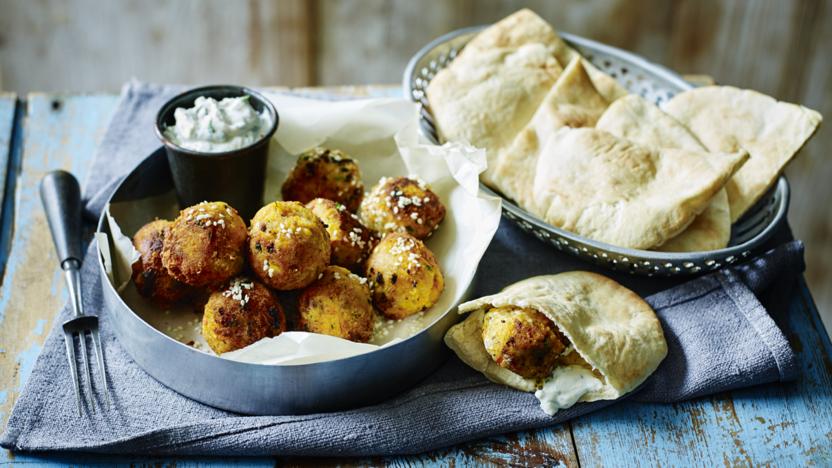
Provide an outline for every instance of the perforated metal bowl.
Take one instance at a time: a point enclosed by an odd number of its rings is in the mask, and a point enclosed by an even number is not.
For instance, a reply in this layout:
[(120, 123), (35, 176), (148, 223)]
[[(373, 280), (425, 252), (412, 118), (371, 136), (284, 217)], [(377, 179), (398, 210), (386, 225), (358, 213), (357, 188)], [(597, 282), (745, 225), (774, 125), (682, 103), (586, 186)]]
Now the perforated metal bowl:
[[(513, 201), (481, 184), (483, 191), (503, 198), (503, 214), (521, 228), (558, 249), (583, 259), (615, 270), (644, 275), (677, 276), (699, 274), (741, 261), (763, 245), (785, 219), (789, 201), (789, 187), (785, 178), (781, 176), (774, 187), (744, 216), (733, 225), (729, 246), (723, 249), (703, 252), (669, 253), (624, 248), (589, 239), (553, 226), (516, 205)], [(562, 33), (562, 38), (598, 68), (615, 78), (628, 90), (658, 105), (680, 92), (694, 87), (674, 72), (631, 53), (578, 36)], [(447, 66), (470, 40), (486, 26), (459, 29), (440, 37), (425, 46), (410, 60), (404, 74), (403, 85), (404, 93), (419, 105), (422, 132), (431, 141), (441, 144), (426, 94), (427, 86), (439, 70)]]

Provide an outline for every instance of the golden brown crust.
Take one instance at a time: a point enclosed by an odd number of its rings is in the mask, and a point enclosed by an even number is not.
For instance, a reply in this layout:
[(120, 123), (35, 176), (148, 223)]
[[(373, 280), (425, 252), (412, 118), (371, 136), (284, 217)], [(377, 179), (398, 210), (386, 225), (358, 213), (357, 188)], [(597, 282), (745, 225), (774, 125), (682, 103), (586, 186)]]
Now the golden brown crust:
[(320, 278), (304, 289), (299, 298), (299, 327), (306, 331), (340, 337), (351, 341), (366, 342), (372, 339), (374, 316), (369, 286), (367, 280), (339, 266), (330, 266), (325, 269)]
[(167, 307), (185, 302), (193, 297), (194, 289), (170, 276), (162, 263), (162, 255), (165, 233), (172, 223), (166, 220), (155, 220), (145, 225), (137, 231), (133, 239), (134, 246), (140, 255), (139, 260), (132, 265), (132, 279), (140, 295), (149, 299), (161, 307)]
[(286, 321), (284, 312), (277, 298), (268, 288), (256, 281), (240, 277), (230, 281), (223, 290), (212, 293), (205, 306), (202, 324), (202, 333), (211, 349), (220, 354), (245, 347), (263, 338), (276, 336), (286, 330)]
[(358, 209), (364, 194), (364, 186), (361, 180), (361, 173), (356, 161), (345, 155), (342, 151), (318, 147), (301, 154), (295, 166), (282, 186), (282, 196), (285, 201), (298, 201), (304, 204), (316, 198), (325, 198), (341, 203), (346, 206), (348, 210), (354, 212)]
[(246, 225), (235, 209), (223, 202), (204, 202), (180, 211), (180, 215), (171, 225), (165, 236), (162, 258), (163, 264), (172, 277), (184, 283), (197, 287), (216, 287), (240, 273), (244, 265), (244, 252), (246, 236)]
[(523, 377), (531, 379), (541, 379), (549, 376), (558, 362), (559, 357), (567, 348), (569, 341), (548, 317), (533, 309), (508, 306), (489, 309), (484, 316), (482, 327), (482, 337), (485, 348), (495, 363)]
[(252, 220), (249, 235), (248, 257), (252, 270), (263, 283), (278, 290), (288, 290), (302, 288), (313, 282), (330, 262), (331, 249), (329, 235), (320, 219), (310, 210), (297, 202), (286, 202), (278, 201), (264, 206), (257, 212)]
[(429, 187), (425, 182), (417, 178), (401, 177), (389, 178), (383, 177), (361, 204), (359, 215), (366, 226), (381, 233), (398, 232), (407, 233), (419, 239), (424, 239), (431, 235), (445, 217), (446, 210), (440, 199)]
[(438, 263), (433, 254), (421, 241), (410, 235), (401, 233), (390, 233), (385, 236), (374, 249), (367, 262), (367, 277), (371, 284), (374, 305), (388, 318), (401, 319), (427, 309), (436, 303), (444, 288), (444, 279)]
[(357, 216), (349, 211), (345, 205), (327, 199), (317, 198), (306, 205), (323, 223), (329, 235), (332, 250), (331, 263), (355, 271), (362, 267), (371, 250), (375, 243), (373, 233), (362, 224)]

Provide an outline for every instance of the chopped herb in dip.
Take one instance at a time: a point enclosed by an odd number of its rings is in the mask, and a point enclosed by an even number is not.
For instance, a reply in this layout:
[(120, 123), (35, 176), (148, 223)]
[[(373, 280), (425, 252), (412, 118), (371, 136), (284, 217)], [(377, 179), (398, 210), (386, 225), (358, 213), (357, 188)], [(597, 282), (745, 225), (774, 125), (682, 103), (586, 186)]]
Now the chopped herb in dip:
[(249, 96), (226, 98), (219, 101), (209, 97), (198, 97), (191, 108), (177, 108), (174, 113), (175, 125), (167, 127), (164, 131), (165, 136), (178, 146), (195, 151), (208, 152), (223, 152), (238, 149), (255, 143), (269, 131), (272, 125), (271, 117), (265, 108), (259, 115), (249, 102)]

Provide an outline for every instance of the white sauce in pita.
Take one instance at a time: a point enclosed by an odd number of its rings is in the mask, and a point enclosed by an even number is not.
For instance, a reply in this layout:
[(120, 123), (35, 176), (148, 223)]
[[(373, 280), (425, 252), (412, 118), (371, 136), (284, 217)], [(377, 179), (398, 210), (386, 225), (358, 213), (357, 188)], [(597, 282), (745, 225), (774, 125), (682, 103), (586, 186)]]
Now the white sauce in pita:
[(541, 409), (549, 415), (554, 415), (558, 410), (571, 407), (586, 393), (599, 390), (603, 384), (591, 371), (583, 367), (575, 365), (557, 367), (541, 389), (535, 392), (535, 396), (540, 402)]

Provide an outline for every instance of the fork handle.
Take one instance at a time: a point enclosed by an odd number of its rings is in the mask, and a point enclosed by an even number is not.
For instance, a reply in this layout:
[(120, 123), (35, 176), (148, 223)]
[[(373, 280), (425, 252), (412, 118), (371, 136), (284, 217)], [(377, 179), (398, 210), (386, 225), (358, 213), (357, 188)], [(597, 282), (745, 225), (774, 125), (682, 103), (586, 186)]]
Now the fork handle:
[(83, 259), (81, 248), (82, 229), (81, 224), (81, 196), (80, 187), (75, 177), (67, 171), (57, 170), (48, 173), (43, 178), (40, 185), (40, 194), (43, 205), (61, 267), (65, 270), (74, 267), (79, 268)]

